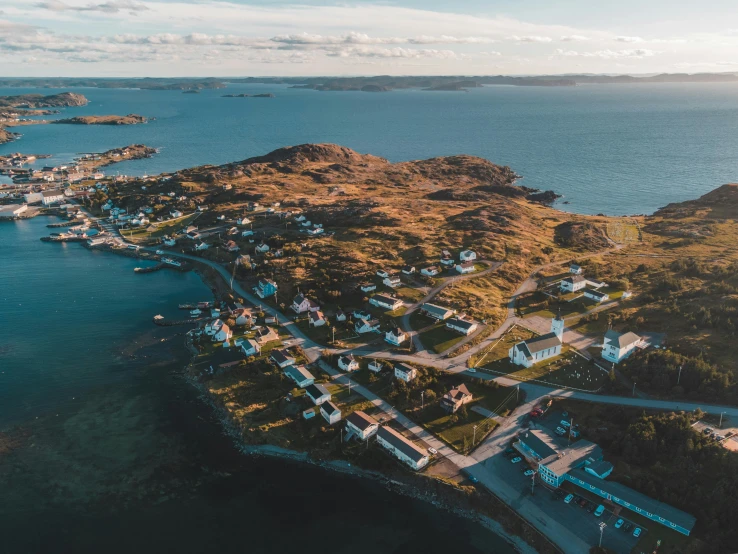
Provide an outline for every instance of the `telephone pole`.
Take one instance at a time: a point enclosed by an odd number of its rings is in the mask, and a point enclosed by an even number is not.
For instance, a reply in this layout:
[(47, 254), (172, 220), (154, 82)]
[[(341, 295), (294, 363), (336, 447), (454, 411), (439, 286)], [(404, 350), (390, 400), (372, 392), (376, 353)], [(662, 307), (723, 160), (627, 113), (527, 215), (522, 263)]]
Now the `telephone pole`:
[(473, 435), (472, 448), (474, 447), (475, 441), (475, 437), (476, 433), (477, 425), (474, 425), (473, 428)]
[(681, 374), (682, 370), (682, 366), (679, 366), (679, 370), (677, 384), (678, 386), (680, 383)]
[(421, 410), (425, 409), (424, 408), (424, 391), (421, 391)]

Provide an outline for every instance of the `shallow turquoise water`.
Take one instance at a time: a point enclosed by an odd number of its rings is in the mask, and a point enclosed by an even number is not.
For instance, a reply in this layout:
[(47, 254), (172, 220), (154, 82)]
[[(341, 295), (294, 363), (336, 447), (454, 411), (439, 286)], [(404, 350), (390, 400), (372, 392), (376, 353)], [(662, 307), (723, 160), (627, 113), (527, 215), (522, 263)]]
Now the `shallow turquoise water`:
[[(311, 142), (332, 142), (397, 161), (463, 153), (478, 155), (512, 168), (524, 177), (523, 184), (564, 194), (562, 209), (585, 213), (629, 214), (650, 212), (670, 202), (694, 198), (738, 177), (738, 83), (720, 84), (672, 84), (562, 87), (485, 87), (464, 92), (393, 91), (389, 93), (322, 92), (271, 85), (232, 85), (228, 89), (189, 94), (173, 91), (75, 89), (90, 98), (89, 106), (67, 109), (64, 115), (137, 113), (157, 119), (144, 126), (38, 126), (21, 128), (22, 141), (0, 146), (0, 154), (15, 151), (58, 154), (65, 160), (76, 152), (96, 151), (138, 142), (162, 148), (161, 154), (149, 160), (122, 163), (110, 170), (130, 174), (156, 173), (202, 164), (220, 164), (262, 154), (282, 146)], [(221, 98), (226, 92), (275, 92), (276, 98)], [(40, 91), (31, 89), (0, 89), (0, 95)]]

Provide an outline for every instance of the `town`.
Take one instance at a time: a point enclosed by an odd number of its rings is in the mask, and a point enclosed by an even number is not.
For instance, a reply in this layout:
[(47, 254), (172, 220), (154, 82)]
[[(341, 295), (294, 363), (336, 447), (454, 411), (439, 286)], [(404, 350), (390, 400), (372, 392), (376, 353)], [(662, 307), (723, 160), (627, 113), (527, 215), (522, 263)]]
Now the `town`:
[[(695, 436), (727, 450), (738, 450), (734, 429), (723, 429), (723, 415), (738, 416), (738, 408), (714, 408), (698, 402), (652, 398), (620, 369), (670, 345), (664, 329), (609, 314), (629, 312), (645, 290), (627, 279), (608, 277), (601, 260), (643, 247), (642, 224), (636, 220), (606, 221), (607, 238), (585, 252), (561, 247), (520, 270), (505, 274), (512, 258), (491, 250), (481, 241), (434, 243), (407, 256), (379, 256), (381, 242), (372, 245), (374, 254), (358, 272), (336, 243), (356, 240), (356, 229), (325, 209), (275, 196), (235, 202), (236, 185), (227, 182), (208, 186), (206, 194), (183, 185), (184, 175), (166, 175), (126, 181), (92, 172), (72, 179), (82, 168), (65, 166), (24, 174), (0, 211), (2, 218), (23, 217), (28, 210), (61, 214), (70, 222), (54, 240), (76, 240), (91, 248), (113, 250), (176, 269), (184, 265), (201, 267), (216, 292), (216, 301), (183, 305), (191, 329), (186, 336), (194, 357), (188, 372), (211, 393), (242, 431), (244, 441), (307, 451), (318, 457), (346, 459), (388, 471), (410, 471), (465, 487), (488, 489), (501, 503), (512, 507), (553, 543), (579, 553), (598, 543), (615, 552), (645, 551), (661, 543), (678, 547), (691, 537), (698, 520), (693, 514), (624, 484), (628, 476), (619, 477), (599, 431), (608, 420), (608, 406), (651, 412), (686, 412)], [(498, 307), (489, 309), (475, 300), (479, 285), (490, 292), (502, 275), (516, 275), (498, 295)], [(32, 161), (18, 154), (6, 163), (23, 165)]]

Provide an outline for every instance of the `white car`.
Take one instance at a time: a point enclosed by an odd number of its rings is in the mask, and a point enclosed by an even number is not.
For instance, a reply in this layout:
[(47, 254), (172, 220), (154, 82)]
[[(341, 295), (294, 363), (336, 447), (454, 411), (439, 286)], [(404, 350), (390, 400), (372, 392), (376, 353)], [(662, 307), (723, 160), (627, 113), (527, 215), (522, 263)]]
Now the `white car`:
[(467, 372), (472, 373), (476, 373), (476, 368), (472, 367), (471, 367), (467, 369)]
[(521, 462), (522, 460), (522, 458), (520, 457), (516, 457), (512, 459), (511, 458), (511, 463), (515, 464)]
[(437, 455), (438, 453), (436, 449), (431, 447), (430, 447), (427, 449), (429, 453), (433, 455)]
[(524, 471), (524, 476), (529, 477), (535, 475), (535, 471), (531, 469)]
[(573, 500), (574, 496), (573, 494), (569, 494), (565, 497), (564, 502), (568, 504)]
[(157, 250), (155, 253), (158, 255), (164, 255), (165, 252), (162, 250)]

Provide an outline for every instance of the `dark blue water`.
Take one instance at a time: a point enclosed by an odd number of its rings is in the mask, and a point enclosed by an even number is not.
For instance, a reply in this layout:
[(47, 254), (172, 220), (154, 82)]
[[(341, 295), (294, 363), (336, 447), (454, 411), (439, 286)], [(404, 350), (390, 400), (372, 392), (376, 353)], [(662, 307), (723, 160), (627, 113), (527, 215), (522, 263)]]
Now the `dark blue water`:
[[(513, 168), (524, 177), (523, 185), (556, 191), (565, 195), (563, 209), (584, 213), (630, 214), (650, 212), (669, 202), (693, 198), (727, 182), (738, 181), (738, 83), (704, 84), (586, 86), (572, 88), (488, 87), (459, 92), (394, 91), (390, 93), (321, 92), (270, 85), (232, 85), (228, 89), (189, 94), (173, 91), (77, 89), (91, 100), (87, 107), (67, 109), (64, 115), (137, 113), (158, 119), (144, 126), (117, 127), (85, 126), (43, 126), (19, 128), (24, 135), (21, 142), (0, 146), (0, 153), (15, 151), (58, 154), (64, 161), (76, 152), (101, 150), (136, 142), (162, 148), (161, 154), (150, 160), (127, 162), (110, 169), (127, 174), (157, 173), (202, 164), (220, 164), (266, 153), (278, 147), (309, 142), (333, 142), (398, 161), (463, 153), (478, 155)], [(221, 98), (222, 93), (274, 93), (277, 98)], [(0, 94), (16, 94), (34, 90), (0, 88)]]
[(169, 318), (181, 315), (176, 304), (213, 297), (196, 275), (165, 271), (137, 276), (132, 269), (141, 262), (110, 254), (87, 251), (79, 245), (40, 243), (51, 219), (40, 217), (31, 220), (0, 224), (0, 551), (4, 554), (169, 553), (318, 552), (355, 553), (400, 552), (416, 553), (463, 548), (466, 552), (511, 554), (513, 550), (500, 538), (480, 526), (413, 499), (388, 492), (375, 483), (287, 461), (246, 457), (238, 453), (209, 408), (197, 396), (194, 389), (178, 376), (187, 359), (180, 327), (156, 328), (150, 320), (157, 312)]

